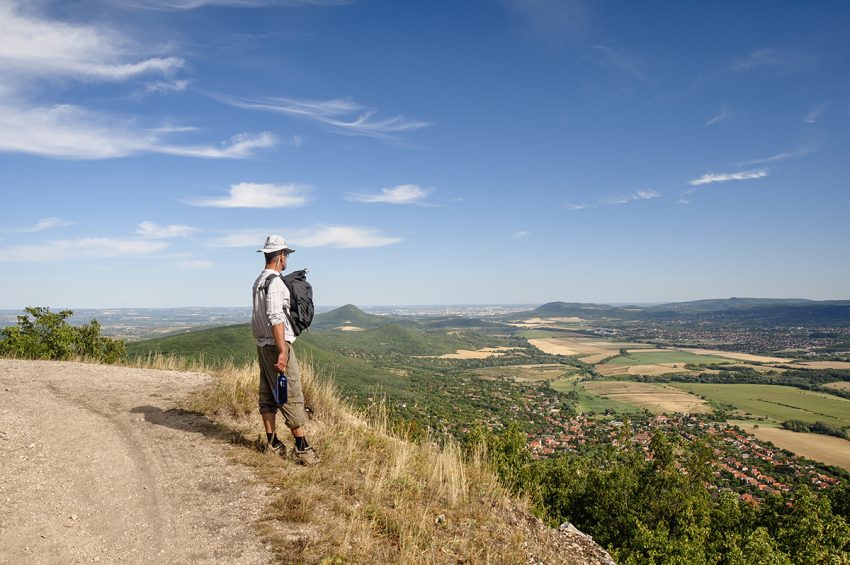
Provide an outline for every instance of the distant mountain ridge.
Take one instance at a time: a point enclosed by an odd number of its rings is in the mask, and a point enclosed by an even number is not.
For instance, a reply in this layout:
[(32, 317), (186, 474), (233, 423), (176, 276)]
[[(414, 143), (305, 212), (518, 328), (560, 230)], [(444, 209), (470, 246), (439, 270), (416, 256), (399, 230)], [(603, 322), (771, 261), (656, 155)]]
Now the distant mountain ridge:
[(605, 319), (630, 320), (650, 319), (655, 320), (672, 319), (691, 316), (703, 319), (719, 319), (742, 320), (749, 319), (763, 322), (821, 324), (830, 325), (850, 323), (850, 300), (819, 301), (806, 299), (742, 298), (734, 297), (726, 299), (711, 299), (646, 306), (612, 306), (603, 304), (556, 302), (546, 303), (533, 310), (515, 315), (515, 319), (526, 317), (577, 317), (594, 320)]
[(352, 326), (364, 329), (371, 329), (395, 321), (395, 317), (380, 315), (369, 314), (352, 304), (348, 304), (330, 311), (315, 315), (311, 328), (316, 329), (332, 329), (344, 326)]

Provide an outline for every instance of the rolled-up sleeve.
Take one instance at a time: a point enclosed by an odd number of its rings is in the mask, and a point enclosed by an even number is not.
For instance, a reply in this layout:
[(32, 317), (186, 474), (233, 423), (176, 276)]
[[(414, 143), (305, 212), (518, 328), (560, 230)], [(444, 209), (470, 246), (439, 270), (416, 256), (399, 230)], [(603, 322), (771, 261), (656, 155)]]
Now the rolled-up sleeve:
[(283, 281), (276, 277), (269, 286), (266, 301), (266, 308), (269, 321), (272, 326), (284, 324), (284, 337), (287, 342), (294, 342), (295, 336), (290, 325), (289, 320), (285, 313), (289, 311), (290, 303), (289, 291)]

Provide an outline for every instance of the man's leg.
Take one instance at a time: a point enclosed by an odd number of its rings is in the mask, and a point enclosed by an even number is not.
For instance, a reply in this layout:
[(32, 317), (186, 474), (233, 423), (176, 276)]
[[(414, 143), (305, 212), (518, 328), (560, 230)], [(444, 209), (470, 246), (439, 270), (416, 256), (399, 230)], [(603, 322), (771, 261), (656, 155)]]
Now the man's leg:
[(292, 348), (290, 349), (286, 372), (288, 381), (288, 398), (287, 403), (281, 406), (281, 411), (289, 428), (295, 440), (295, 456), (300, 463), (308, 465), (319, 463), (319, 457), (307, 442), (303, 426), (306, 421), (303, 392), (301, 385), (301, 376), (299, 364)]
[(282, 444), (276, 436), (275, 431), (276, 414), (278, 407), (275, 402), (271, 387), (275, 379), (276, 371), (273, 364), (277, 362), (277, 348), (273, 346), (258, 347), (258, 357), (260, 368), (260, 373), (258, 397), (258, 405), (269, 447), (278, 451), (282, 448)]

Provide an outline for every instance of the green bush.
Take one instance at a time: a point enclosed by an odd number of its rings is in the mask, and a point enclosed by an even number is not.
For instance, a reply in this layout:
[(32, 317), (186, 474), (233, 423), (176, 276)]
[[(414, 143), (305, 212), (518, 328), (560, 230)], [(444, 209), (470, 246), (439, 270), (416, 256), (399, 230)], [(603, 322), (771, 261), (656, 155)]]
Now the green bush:
[(124, 358), (126, 354), (125, 341), (100, 336), (100, 324), (94, 319), (82, 326), (72, 326), (66, 321), (73, 313), (70, 309), (52, 313), (48, 307), (27, 307), (24, 314), (17, 316), (17, 326), (4, 327), (0, 333), (0, 356), (31, 359), (65, 360), (73, 358), (82, 358), (108, 363), (114, 363)]

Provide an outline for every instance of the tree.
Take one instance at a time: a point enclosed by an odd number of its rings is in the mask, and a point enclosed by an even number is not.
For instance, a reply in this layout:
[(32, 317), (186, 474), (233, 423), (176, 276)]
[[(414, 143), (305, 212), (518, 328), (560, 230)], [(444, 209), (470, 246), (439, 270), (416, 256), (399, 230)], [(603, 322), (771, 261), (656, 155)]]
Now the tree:
[(17, 316), (17, 326), (4, 327), (0, 333), (0, 355), (28, 359), (66, 360), (76, 357), (114, 364), (126, 356), (125, 341), (100, 336), (100, 323), (93, 319), (90, 323), (77, 327), (71, 325), (66, 321), (74, 312), (68, 309), (52, 313), (48, 307), (27, 307), (24, 314)]

